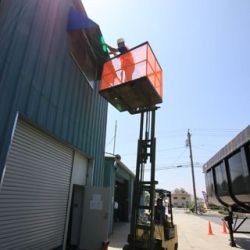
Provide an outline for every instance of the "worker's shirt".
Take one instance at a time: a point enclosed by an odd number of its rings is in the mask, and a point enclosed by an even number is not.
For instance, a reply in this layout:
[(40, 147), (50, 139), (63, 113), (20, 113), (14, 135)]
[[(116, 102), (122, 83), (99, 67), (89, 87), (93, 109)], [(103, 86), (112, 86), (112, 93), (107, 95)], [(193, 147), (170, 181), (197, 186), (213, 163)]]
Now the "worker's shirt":
[(123, 47), (118, 47), (118, 51), (122, 54), (127, 52), (128, 50), (129, 49), (125, 46)]

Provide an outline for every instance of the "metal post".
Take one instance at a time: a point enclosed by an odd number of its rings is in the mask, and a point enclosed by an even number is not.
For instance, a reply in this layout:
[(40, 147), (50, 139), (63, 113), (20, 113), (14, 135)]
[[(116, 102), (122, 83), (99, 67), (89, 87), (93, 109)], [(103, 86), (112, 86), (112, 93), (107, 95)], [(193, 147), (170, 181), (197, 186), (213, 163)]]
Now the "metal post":
[(155, 110), (152, 111), (151, 130), (151, 150), (150, 154), (151, 170), (151, 183), (150, 202), (150, 207), (152, 208), (151, 213), (151, 219), (150, 224), (151, 222), (150, 235), (150, 250), (153, 250), (154, 248), (155, 243), (154, 238), (154, 214), (155, 190), (155, 157), (156, 147), (155, 128)]
[(230, 244), (232, 247), (236, 247), (236, 244), (234, 240), (233, 229), (233, 225), (232, 227), (233, 221), (233, 213), (230, 207), (229, 210), (229, 215), (225, 217), (225, 219), (227, 222), (229, 231), (230, 239)]
[(117, 127), (117, 119), (115, 122), (115, 128), (114, 139), (113, 152), (113, 156), (115, 153), (116, 139)]
[(142, 147), (141, 143), (143, 136), (144, 113), (142, 111), (141, 115), (140, 124), (140, 130), (138, 143), (137, 154), (136, 173), (134, 184), (133, 197), (132, 211), (131, 218), (130, 234), (129, 239), (129, 244), (132, 250), (133, 249), (134, 250), (135, 248), (135, 242), (137, 217), (138, 211), (137, 206), (139, 197), (138, 196), (140, 174), (141, 156)]
[(191, 138), (191, 134), (189, 130), (188, 131), (187, 135), (188, 137), (188, 144), (190, 151), (191, 168), (192, 174), (193, 190), (194, 196), (195, 208), (195, 212), (197, 215), (197, 200), (196, 193), (195, 178), (194, 171), (193, 158), (192, 151)]

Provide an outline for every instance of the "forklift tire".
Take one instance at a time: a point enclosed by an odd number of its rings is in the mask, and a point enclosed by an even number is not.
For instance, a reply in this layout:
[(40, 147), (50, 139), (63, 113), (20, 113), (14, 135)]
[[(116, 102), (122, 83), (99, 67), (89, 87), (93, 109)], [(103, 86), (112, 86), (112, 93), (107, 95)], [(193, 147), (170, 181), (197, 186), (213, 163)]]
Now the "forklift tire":
[(177, 250), (178, 248), (178, 242), (177, 244), (176, 242), (175, 247), (174, 249)]
[(155, 243), (155, 248), (153, 249), (158, 250), (164, 250), (161, 245), (162, 241), (161, 243), (161, 240), (156, 240)]
[(125, 245), (123, 248), (123, 250), (130, 250), (130, 249), (129, 245)]

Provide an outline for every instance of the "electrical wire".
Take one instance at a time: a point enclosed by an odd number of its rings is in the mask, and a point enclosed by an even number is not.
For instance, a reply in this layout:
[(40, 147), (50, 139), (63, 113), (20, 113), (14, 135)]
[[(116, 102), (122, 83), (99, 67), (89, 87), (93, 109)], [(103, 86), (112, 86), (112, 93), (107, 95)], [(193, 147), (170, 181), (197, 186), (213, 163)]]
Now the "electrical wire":
[[(190, 164), (186, 164), (188, 163), (184, 164), (179, 164), (176, 166), (172, 165), (161, 167), (156, 167), (156, 171), (162, 171), (176, 169), (189, 168), (191, 167)], [(194, 168), (202, 168), (203, 166), (203, 164), (201, 163), (195, 163), (194, 166)], [(147, 168), (146, 166), (145, 171), (150, 171), (150, 168)], [(133, 170), (135, 170), (134, 168)]]
[(185, 148), (184, 151), (183, 151), (180, 153), (172, 164), (173, 165), (180, 159), (187, 150), (187, 148)]

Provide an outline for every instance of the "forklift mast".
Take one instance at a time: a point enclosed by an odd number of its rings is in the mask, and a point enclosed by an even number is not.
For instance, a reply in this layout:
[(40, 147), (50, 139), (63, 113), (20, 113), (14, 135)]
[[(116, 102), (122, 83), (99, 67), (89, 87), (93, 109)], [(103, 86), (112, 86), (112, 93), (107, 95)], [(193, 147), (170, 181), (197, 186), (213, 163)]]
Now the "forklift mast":
[[(162, 102), (163, 89), (162, 82), (162, 69), (148, 42), (145, 42), (133, 48), (126, 52), (109, 59), (103, 66), (102, 76), (99, 88), (99, 93), (120, 112), (127, 111), (131, 114), (141, 114), (136, 167), (136, 175), (134, 183), (133, 200), (130, 233), (128, 237), (129, 246), (126, 246), (127, 249), (139, 249), (144, 247), (138, 246), (140, 244), (136, 237), (137, 229), (141, 229), (149, 235), (147, 242), (147, 249), (154, 250), (154, 209), (155, 187), (156, 183), (155, 178), (155, 149), (156, 145), (155, 132), (155, 111), (159, 108), (155, 106)], [(150, 219), (149, 223), (140, 223), (140, 216), (145, 210), (149, 210)], [(149, 192), (149, 203), (141, 205), (140, 200), (145, 191)], [(150, 173), (150, 177), (146, 182), (144, 179), (145, 164), (149, 165)], [(123, 62), (130, 62), (124, 64)], [(133, 72), (131, 73), (131, 68)]]
[[(137, 154), (136, 175), (134, 183), (133, 203), (131, 221), (130, 234), (128, 237), (129, 249), (133, 249), (133, 250), (138, 248), (136, 237), (136, 232), (138, 228), (144, 229), (145, 231), (149, 231), (150, 235), (148, 245), (150, 250), (154, 250), (154, 217), (155, 195), (155, 186), (157, 183), (155, 180), (155, 155), (156, 149), (155, 126), (155, 112), (158, 107), (154, 107), (141, 113), (140, 124), (140, 130), (138, 144)], [(140, 210), (144, 211), (146, 208), (149, 212), (150, 216), (150, 224), (145, 225), (140, 224), (139, 218), (140, 214)], [(140, 202), (140, 198), (144, 191), (148, 191), (150, 196), (149, 206), (141, 205)], [(144, 172), (146, 162), (149, 167), (150, 173), (149, 181), (144, 181)]]

